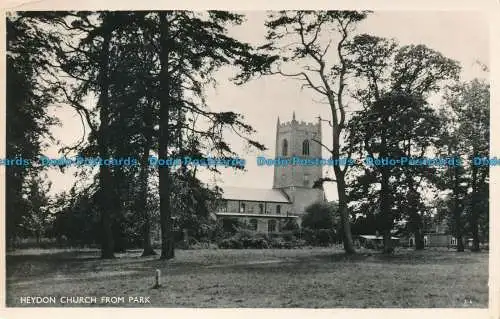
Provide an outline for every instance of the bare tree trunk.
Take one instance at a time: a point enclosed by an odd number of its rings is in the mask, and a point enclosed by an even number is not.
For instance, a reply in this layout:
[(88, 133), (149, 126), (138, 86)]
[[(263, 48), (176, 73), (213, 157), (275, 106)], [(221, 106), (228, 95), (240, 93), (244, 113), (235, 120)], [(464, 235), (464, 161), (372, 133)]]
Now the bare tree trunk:
[[(99, 76), (99, 85), (100, 95), (98, 104), (100, 109), (100, 125), (97, 139), (99, 153), (102, 159), (106, 159), (109, 157), (108, 142), (108, 138), (109, 134), (108, 130), (110, 106), (109, 97), (109, 79), (108, 75), (109, 61), (109, 49), (112, 33), (112, 27), (108, 25), (104, 27), (103, 38), (102, 50), (100, 55)], [(101, 257), (105, 259), (114, 258), (114, 241), (112, 229), (112, 217), (114, 198), (115, 193), (113, 187), (113, 178), (111, 172), (110, 166), (106, 165), (100, 165), (99, 170), (100, 189), (99, 190), (99, 200), (101, 219), (102, 232), (101, 241)]]
[(463, 235), (461, 233), (457, 234), (457, 252), (464, 252), (465, 250), (463, 239)]
[[(128, 244), (127, 236), (122, 226), (125, 220), (124, 216), (119, 212), (123, 212), (123, 207), (129, 186), (124, 186), (128, 184), (128, 179), (126, 179), (124, 174), (123, 167), (113, 167), (112, 174), (113, 187), (114, 197), (114, 202), (112, 206), (112, 230), (114, 238), (114, 253), (122, 253), (126, 252)], [(117, 154), (122, 154), (125, 152), (118, 150)]]
[(147, 103), (144, 117), (145, 127), (145, 140), (143, 154), (141, 160), (141, 165), (139, 177), (139, 194), (137, 200), (137, 211), (142, 211), (143, 219), (143, 227), (142, 231), (143, 243), (143, 251), (142, 256), (147, 256), (156, 255), (156, 253), (152, 247), (151, 238), (151, 225), (150, 216), (147, 207), (148, 184), (149, 170), (149, 154), (152, 144), (153, 125), (152, 124), (152, 107), (151, 103)]
[[(479, 208), (477, 204), (478, 202), (478, 165), (472, 165), (472, 186), (471, 203), (470, 207), (471, 209), (470, 214), (471, 214), (470, 218), (472, 231), (473, 246), (471, 250), (476, 252), (480, 251), (479, 238)], [(474, 151), (474, 157), (478, 156)]]
[[(350, 217), (347, 204), (348, 204), (348, 198), (346, 192), (345, 172), (341, 168), (339, 165), (335, 165), (334, 168), (335, 177), (337, 185), (338, 198), (339, 202), (339, 214), (343, 232), (342, 237), (345, 254), (355, 254), (356, 252), (353, 243), (350, 221)], [(333, 158), (340, 158), (340, 131), (337, 124), (337, 129), (334, 127), (332, 136), (333, 136), (332, 154)], [(333, 122), (337, 123), (337, 117), (335, 108), (333, 106), (332, 109)], [(336, 105), (331, 96), (330, 98), (330, 105)]]
[(453, 180), (454, 178), (453, 201), (453, 213), (455, 221), (455, 232), (457, 240), (457, 252), (464, 252), (463, 234), (463, 230), (461, 209), (459, 203), (458, 194), (459, 190), (458, 171), (458, 166), (455, 166), (454, 169)]
[(471, 249), (471, 251), (478, 252), (480, 251), (479, 232), (478, 226), (477, 219), (473, 221), (471, 227), (472, 225), (472, 233), (473, 245)]
[[(392, 246), (391, 233), (393, 225), (393, 218), (391, 210), (390, 199), (390, 184), (389, 186), (390, 171), (387, 166), (383, 166), (380, 168), (381, 178), (380, 203), (380, 212), (382, 217), (383, 233), (383, 254), (392, 254), (394, 249)], [(382, 118), (383, 123), (382, 130), (381, 134), (380, 157), (383, 158), (387, 157), (387, 134), (386, 127), (391, 124), (387, 120), (384, 111)]]
[(417, 226), (415, 232), (415, 250), (424, 250), (425, 246), (424, 237), (421, 225), (419, 224), (415, 225)]
[[(5, 230), (7, 249), (14, 249), (16, 244), (17, 227), (20, 218), (20, 214), (16, 214), (16, 211), (20, 208), (22, 191), (22, 175), (21, 166), (5, 166), (6, 180), (6, 188), (5, 215), (6, 223)], [(15, 157), (9, 151), (6, 156)]]
[[(160, 61), (161, 65), (160, 78), (160, 122), (159, 157), (166, 160), (168, 156), (168, 147), (171, 145), (169, 125), (171, 105), (170, 90), (171, 92), (169, 69), (169, 41), (168, 36), (169, 32), (168, 13), (164, 11), (159, 12), (160, 24)], [(161, 259), (170, 259), (174, 257), (174, 246), (172, 224), (171, 197), (171, 178), (168, 166), (159, 166), (159, 178), (160, 210), (161, 236), (162, 241), (161, 246)]]
[(383, 221), (382, 225), (383, 225), (383, 254), (392, 254), (394, 249), (392, 246), (391, 232), (393, 225), (393, 220), (391, 211), (389, 194), (390, 190), (389, 183), (389, 170), (385, 167), (381, 167), (381, 193), (380, 210), (382, 217)]
[[(415, 188), (414, 183), (413, 176), (408, 176), (407, 182), (409, 190), (408, 195), (408, 206), (410, 219), (410, 223), (415, 239), (415, 250), (423, 250), (425, 247), (422, 216), (418, 213), (418, 205), (420, 198)], [(411, 153), (406, 155), (410, 158)]]
[[(337, 177), (337, 186), (339, 202), (339, 212), (341, 221), (342, 233), (342, 238), (344, 249), (347, 254), (353, 254), (356, 252), (354, 248), (352, 236), (351, 231), (350, 218), (348, 209), (347, 204), (347, 199), (345, 185), (345, 183), (342, 171)], [(340, 175), (343, 178), (339, 178)], [(335, 166), (335, 171), (337, 171), (336, 168)]]

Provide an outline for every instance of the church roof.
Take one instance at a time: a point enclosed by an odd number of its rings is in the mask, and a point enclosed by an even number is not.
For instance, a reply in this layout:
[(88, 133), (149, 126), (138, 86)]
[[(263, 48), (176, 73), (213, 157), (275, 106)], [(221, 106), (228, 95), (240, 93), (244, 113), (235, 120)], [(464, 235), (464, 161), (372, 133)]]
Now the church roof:
[(229, 187), (223, 187), (223, 191), (222, 198), (229, 200), (257, 201), (264, 202), (269, 202), (290, 203), (289, 199), (280, 190), (276, 189), (259, 189), (251, 188)]

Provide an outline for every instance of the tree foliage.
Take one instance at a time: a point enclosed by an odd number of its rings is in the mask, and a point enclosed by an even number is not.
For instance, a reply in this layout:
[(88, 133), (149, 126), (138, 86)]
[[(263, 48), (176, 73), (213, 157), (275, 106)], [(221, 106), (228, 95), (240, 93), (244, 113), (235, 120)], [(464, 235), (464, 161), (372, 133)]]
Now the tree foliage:
[(42, 31), (35, 25), (21, 14), (7, 17), (7, 51), (6, 76), (8, 80), (6, 88), (6, 158), (11, 159), (24, 159), (28, 165), (10, 165), (6, 167), (6, 223), (7, 246), (12, 246), (15, 237), (23, 231), (23, 220), (29, 220), (35, 217), (29, 215), (32, 211), (26, 207), (31, 204), (24, 198), (29, 195), (31, 188), (29, 184), (30, 176), (36, 176), (40, 171), (39, 167), (32, 165), (42, 153), (46, 145), (42, 143), (43, 139), (51, 140), (50, 127), (58, 122), (49, 112), (49, 107), (54, 98), (54, 92), (40, 81), (40, 75), (45, 72), (48, 58), (44, 49), (48, 40), (42, 36)]
[[(349, 49), (352, 54), (352, 64), (358, 77), (366, 84), (356, 91), (355, 96), (363, 108), (352, 117), (349, 124), (350, 132), (348, 149), (354, 150), (363, 158), (367, 156), (374, 159), (391, 159), (423, 157), (435, 143), (439, 137), (440, 119), (428, 101), (429, 95), (439, 90), (443, 84), (457, 79), (459, 67), (456, 62), (423, 45), (410, 45), (399, 47), (395, 41), (364, 34), (355, 37), (349, 45)], [(392, 251), (391, 233), (397, 220), (406, 219), (410, 230), (417, 238), (417, 248), (423, 248), (423, 216), (426, 212), (420, 193), (426, 186), (425, 181), (433, 172), (433, 168), (428, 166), (393, 165), (387, 163), (380, 165), (363, 165), (359, 167), (355, 183), (351, 185), (353, 199), (372, 205), (372, 213), (379, 215), (381, 232), (384, 236), (384, 251), (388, 252)], [(370, 184), (380, 185), (374, 188)]]
[(439, 143), (441, 153), (450, 154), (461, 159), (464, 164), (459, 167), (448, 168), (440, 171), (437, 177), (436, 184), (446, 195), (444, 202), (448, 209), (448, 219), (454, 234), (458, 240), (458, 251), (464, 251), (462, 237), (469, 233), (473, 239), (473, 250), (478, 251), (480, 241), (487, 237), (489, 197), (489, 162), (483, 160), (489, 158), (489, 84), (476, 79), (470, 82), (460, 83), (452, 87), (449, 93), (445, 98), (446, 103), (441, 112), (446, 129), (442, 134)]
[(332, 202), (328, 203), (318, 202), (320, 203), (314, 203), (309, 206), (305, 210), (305, 215), (303, 216), (301, 225), (305, 228), (309, 228), (314, 230), (323, 229), (333, 229), (337, 225), (338, 209), (338, 204)]
[[(131, 156), (140, 160), (137, 166), (99, 166), (92, 201), (101, 220), (99, 234), (103, 258), (112, 258), (115, 250), (123, 249), (126, 236), (142, 234), (145, 254), (153, 254), (150, 243), (151, 219), (143, 207), (148, 206), (149, 192), (159, 189), (163, 239), (162, 258), (173, 258), (172, 219), (183, 220), (182, 226), (197, 217), (206, 216), (208, 203), (218, 191), (211, 191), (196, 178), (196, 168), (184, 166), (178, 173), (164, 167), (149, 168), (148, 157), (154, 154), (163, 158), (174, 156), (188, 156), (199, 159), (211, 155), (226, 157), (236, 155), (222, 135), (227, 129), (238, 135), (253, 147), (264, 149), (263, 145), (250, 138), (255, 130), (243, 121), (242, 116), (234, 112), (212, 112), (206, 102), (205, 87), (216, 83), (213, 74), (220, 66), (231, 65), (241, 68), (242, 74), (234, 80), (239, 81), (254, 73), (255, 65), (263, 65), (268, 56), (254, 53), (251, 46), (227, 35), (227, 27), (243, 22), (242, 15), (221, 11), (194, 12), (190, 11), (132, 12), (84, 12), (60, 11), (56, 12), (26, 12), (21, 14), (27, 26), (19, 24), (10, 33), (12, 50), (32, 50), (25, 45), (18, 45), (25, 35), (16, 35), (20, 29), (28, 35), (35, 34), (37, 40), (32, 49), (42, 54), (31, 56), (46, 58), (41, 62), (27, 61), (26, 65), (37, 63), (47, 71), (39, 79), (53, 94), (54, 101), (72, 107), (81, 118), (84, 134), (76, 144), (66, 146), (61, 150), (65, 155), (74, 154), (105, 159)], [(91, 178), (97, 172), (93, 168), (84, 168), (80, 173), (82, 177)], [(157, 176), (155, 172), (159, 173), (160, 182), (156, 189), (151, 187), (151, 180)], [(139, 234), (132, 224), (138, 222), (143, 227)], [(179, 184), (179, 191), (171, 188), (172, 182)], [(46, 118), (39, 114), (40, 123)], [(218, 167), (209, 167), (216, 173)]]

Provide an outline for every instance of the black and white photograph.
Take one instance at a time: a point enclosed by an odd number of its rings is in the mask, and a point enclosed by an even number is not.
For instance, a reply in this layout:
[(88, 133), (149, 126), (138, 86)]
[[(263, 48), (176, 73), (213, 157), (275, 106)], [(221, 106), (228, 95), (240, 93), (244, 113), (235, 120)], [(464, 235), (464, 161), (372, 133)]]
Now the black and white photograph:
[(5, 307), (152, 308), (486, 308), (490, 307), (490, 169), (500, 165), (500, 158), (490, 150), (490, 21), (487, 12), (450, 10), (404, 11), (372, 10), (148, 10), (27, 11), (13, 10), (6, 15), (6, 93), (5, 114), (5, 152), (0, 156), (5, 198)]

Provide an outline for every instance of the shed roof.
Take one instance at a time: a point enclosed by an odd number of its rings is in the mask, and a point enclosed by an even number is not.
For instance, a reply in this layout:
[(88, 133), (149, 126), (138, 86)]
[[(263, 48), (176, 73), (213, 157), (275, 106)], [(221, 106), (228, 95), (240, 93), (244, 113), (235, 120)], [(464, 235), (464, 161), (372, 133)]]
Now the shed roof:
[[(382, 240), (383, 238), (382, 236), (368, 235), (362, 235), (358, 236), (361, 237), (365, 239), (371, 239)], [(400, 239), (397, 237), (391, 237), (391, 239)]]
[(251, 188), (229, 187), (223, 187), (222, 199), (233, 200), (253, 201), (268, 202), (291, 203), (288, 199), (283, 192), (277, 189), (259, 189)]

